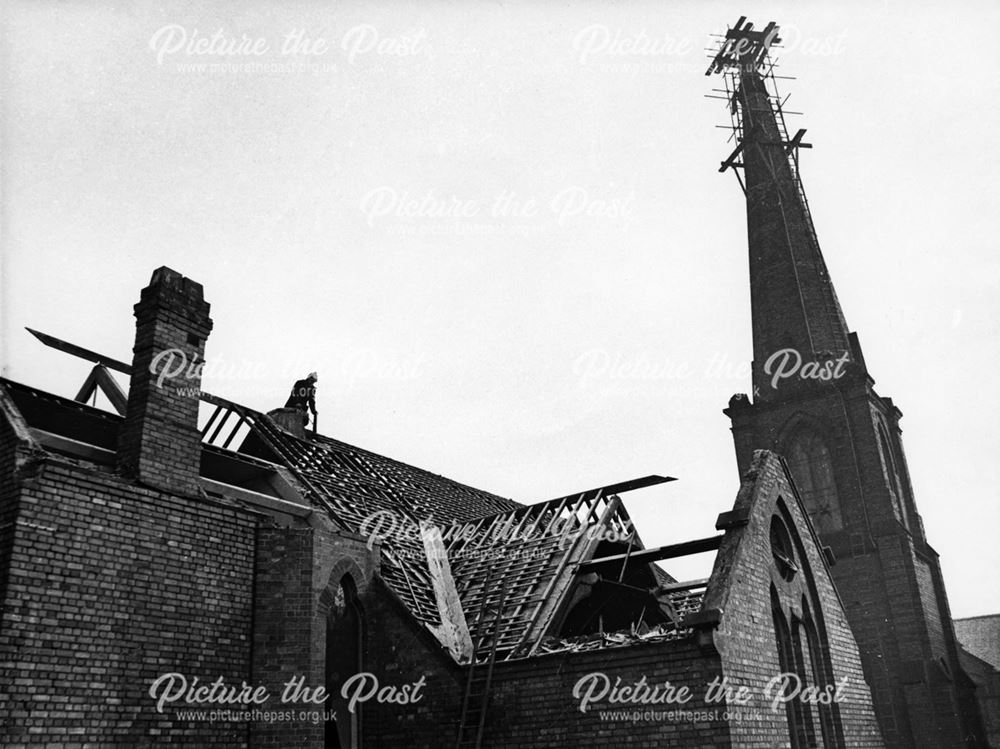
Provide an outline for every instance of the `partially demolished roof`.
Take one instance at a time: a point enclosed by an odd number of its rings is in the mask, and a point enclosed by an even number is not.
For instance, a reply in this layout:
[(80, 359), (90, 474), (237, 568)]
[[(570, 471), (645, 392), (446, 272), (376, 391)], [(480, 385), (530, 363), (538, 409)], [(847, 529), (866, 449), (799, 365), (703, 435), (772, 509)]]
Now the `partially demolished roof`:
[(474, 651), (481, 657), (494, 648), (501, 659), (532, 655), (562, 606), (581, 562), (591, 559), (602, 542), (626, 544), (626, 548), (643, 548), (618, 493), (671, 480), (657, 475), (525, 506), (326, 437), (314, 435), (303, 439), (281, 429), (266, 415), (219, 397), (202, 396), (215, 407), (201, 431), (208, 444), (228, 445), (240, 442), (240, 451), (269, 458), (284, 465), (296, 476), (313, 501), (326, 508), (334, 520), (346, 529), (379, 540), (383, 555), (382, 576), (418, 621), (435, 631), (443, 624), (430, 570), (420, 525), (432, 522), (439, 527), (464, 616), (475, 636)]
[[(577, 572), (577, 563), (591, 558), (602, 540), (640, 544), (629, 517), (614, 487), (605, 487), (536, 504), (465, 524), (453, 524), (444, 530), (449, 558), (466, 618), (478, 632), (488, 623), (482, 617), (494, 615), (487, 631), (476, 644), (479, 656), (495, 645), (502, 658), (533, 654), (558, 612), (559, 607)], [(650, 477), (642, 482), (647, 485), (657, 482), (658, 477)], [(491, 577), (499, 583), (490, 585)]]
[[(367, 536), (381, 545), (383, 579), (417, 621), (436, 631), (443, 621), (421, 528), (431, 521), (439, 528), (464, 617), (475, 640), (473, 649), (480, 658), (495, 648), (497, 658), (519, 658), (557, 648), (553, 623), (566, 615), (569, 593), (579, 574), (579, 565), (600, 555), (600, 550), (630, 553), (644, 549), (618, 494), (670, 480), (656, 475), (527, 506), (321, 435), (300, 438), (279, 428), (266, 414), (205, 392), (201, 432), (207, 460), (231, 455), (250, 471), (277, 465), (288, 470), (312, 505), (323, 508), (332, 520), (347, 531)], [(0, 380), (6, 395), (46, 449), (107, 465), (113, 463), (121, 416), (8, 380)], [(649, 587), (661, 586), (662, 605), (677, 615), (660, 627), (660, 635), (677, 637), (679, 618), (700, 604), (698, 589), (669, 590), (674, 580), (650, 563)], [(654, 636), (650, 628), (643, 628), (642, 638)]]

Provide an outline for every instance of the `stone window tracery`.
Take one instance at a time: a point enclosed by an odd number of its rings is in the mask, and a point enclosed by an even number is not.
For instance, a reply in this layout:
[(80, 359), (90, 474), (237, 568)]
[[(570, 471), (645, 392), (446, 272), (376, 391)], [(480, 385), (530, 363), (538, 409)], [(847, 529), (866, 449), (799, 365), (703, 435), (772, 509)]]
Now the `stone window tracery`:
[(832, 457), (824, 440), (813, 429), (801, 428), (789, 442), (786, 452), (787, 464), (814, 526), (820, 534), (837, 531), (843, 527), (840, 503), (834, 474)]

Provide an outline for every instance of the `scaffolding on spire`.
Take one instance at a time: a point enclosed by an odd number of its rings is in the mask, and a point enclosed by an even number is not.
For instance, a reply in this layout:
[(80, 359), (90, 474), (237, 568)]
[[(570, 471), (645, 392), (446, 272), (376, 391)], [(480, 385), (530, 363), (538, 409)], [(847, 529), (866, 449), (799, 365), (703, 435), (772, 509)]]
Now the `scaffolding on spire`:
[[(804, 207), (808, 216), (808, 206), (801, 180), (798, 157), (800, 148), (812, 148), (811, 144), (804, 142), (805, 129), (799, 129), (790, 138), (785, 115), (802, 115), (785, 108), (791, 94), (782, 95), (778, 86), (778, 79), (794, 80), (793, 77), (776, 75), (777, 59), (771, 57), (770, 49), (780, 47), (779, 26), (774, 22), (768, 23), (762, 31), (754, 31), (754, 25), (741, 16), (734, 27), (728, 29), (724, 35), (712, 35), (720, 39), (716, 47), (709, 49), (711, 63), (705, 75), (721, 74), (724, 88), (714, 90), (707, 97), (726, 101), (731, 123), (719, 127), (731, 130), (729, 141), (735, 142), (734, 150), (720, 165), (720, 173), (732, 168), (745, 194), (746, 186), (738, 171), (744, 165), (739, 159), (747, 144), (747, 138), (755, 127), (757, 110), (741, 94), (748, 85), (758, 89), (766, 98), (777, 126), (778, 140), (758, 140), (759, 145), (779, 145), (783, 147)], [(808, 225), (812, 228), (812, 221), (809, 215)]]
[[(794, 79), (774, 74), (779, 62), (771, 52), (780, 47), (779, 26), (772, 21), (759, 31), (741, 15), (736, 25), (717, 37), (718, 43), (708, 50), (711, 61), (705, 75), (720, 75), (723, 85), (705, 96), (725, 101), (730, 118), (727, 128), (734, 148), (720, 165), (719, 173), (732, 169), (747, 200), (751, 262), (762, 263), (761, 257), (780, 246), (783, 256), (769, 256), (784, 268), (787, 284), (757, 284), (757, 299), (752, 285), (752, 306), (761, 316), (761, 330), (755, 329), (755, 360), (764, 361), (776, 350), (787, 348), (786, 334), (764, 329), (765, 310), (781, 304), (788, 315), (798, 321), (798, 348), (821, 356), (850, 350), (849, 334), (824, 261), (800, 172), (799, 149), (813, 147), (804, 140), (805, 128), (790, 134), (785, 115), (800, 115), (786, 108), (790, 95), (781, 92), (777, 81)], [(792, 301), (779, 301), (783, 294)]]
[[(735, 143), (734, 149), (720, 165), (719, 173), (732, 169), (745, 196), (748, 188), (739, 171), (745, 167), (742, 158), (748, 147), (778, 146), (783, 154), (804, 215), (804, 226), (815, 249), (819, 251), (819, 241), (801, 176), (798, 149), (812, 149), (812, 144), (804, 141), (806, 129), (800, 128), (790, 137), (785, 115), (800, 115), (804, 113), (788, 110), (786, 106), (791, 94), (782, 95), (777, 80), (796, 80), (791, 76), (781, 76), (774, 74), (779, 61), (771, 56), (771, 50), (780, 48), (779, 26), (773, 20), (760, 31), (754, 30), (754, 25), (741, 15), (734, 27), (728, 29), (724, 35), (712, 35), (720, 40), (714, 48), (709, 48), (711, 62), (705, 75), (721, 74), (724, 87), (705, 97), (725, 100), (730, 117), (729, 124), (721, 126), (732, 131), (728, 141)], [(765, 162), (776, 181), (782, 171), (774, 159), (777, 149), (768, 148)], [(765, 126), (773, 120), (774, 126)]]

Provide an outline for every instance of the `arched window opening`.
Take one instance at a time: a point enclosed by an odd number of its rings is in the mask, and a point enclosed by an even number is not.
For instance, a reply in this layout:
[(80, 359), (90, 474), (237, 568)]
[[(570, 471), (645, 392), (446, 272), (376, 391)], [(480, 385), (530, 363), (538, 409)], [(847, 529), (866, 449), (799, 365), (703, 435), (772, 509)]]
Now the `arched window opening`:
[[(782, 674), (795, 673), (793, 644), (787, 619), (776, 590), (772, 585), (771, 590), (771, 607), (780, 669)], [(785, 701), (786, 718), (788, 726), (788, 735), (793, 749), (799, 749), (804, 746), (801, 742), (802, 728), (800, 715), (795, 705), (795, 699)]]
[(325, 673), (325, 685), (328, 693), (326, 711), (336, 717), (325, 722), (325, 749), (356, 749), (360, 744), (360, 708), (353, 714), (348, 711), (346, 702), (340, 695), (342, 684), (352, 676), (363, 671), (362, 664), (363, 642), (364, 637), (363, 622), (356, 586), (350, 575), (345, 575), (338, 585), (327, 613)]
[(879, 423), (877, 428), (880, 446), (887, 474), (889, 489), (895, 515), (904, 526), (908, 527), (908, 519), (902, 489), (902, 484), (891, 447), (887, 432), (883, 424)]
[[(828, 654), (821, 649), (817, 629), (810, 613), (808, 603), (803, 601), (804, 618), (802, 624), (806, 639), (808, 656), (811, 663), (811, 670), (810, 675), (813, 683), (819, 687), (821, 691), (834, 688), (832, 675), (829, 664)], [(839, 741), (837, 732), (838, 718), (835, 712), (836, 706), (832, 704), (821, 704), (816, 705), (822, 737), (823, 746), (832, 747), (842, 745)]]
[(832, 458), (824, 441), (813, 430), (801, 429), (790, 441), (785, 453), (787, 463), (814, 527), (821, 534), (840, 530), (843, 526), (840, 504), (834, 475)]
[(795, 556), (791, 539), (789, 532), (785, 524), (776, 513), (772, 518), (770, 533), (770, 539), (772, 555), (780, 575), (786, 581), (790, 581), (798, 570), (795, 560)]
[[(808, 637), (803, 620), (794, 617), (792, 628), (792, 635), (795, 658), (796, 673), (804, 689), (808, 686), (815, 687), (819, 685), (815, 678), (813, 653), (808, 645)], [(826, 746), (821, 732), (817, 732), (816, 718), (813, 705), (806, 701), (797, 699), (797, 708), (799, 712), (802, 729), (801, 740), (805, 747), (821, 749)]]
[[(798, 690), (797, 694), (828, 694), (835, 687), (833, 671), (822, 612), (818, 605), (819, 598), (811, 576), (809, 559), (801, 536), (784, 500), (778, 497), (771, 525), (771, 548), (774, 564), (771, 574), (770, 599), (780, 672), (785, 675), (786, 693), (790, 698), (785, 704), (790, 746), (794, 749), (842, 749), (845, 744), (838, 706), (834, 704), (815, 704), (792, 695), (789, 690)], [(789, 565), (794, 565), (795, 572), (789, 575), (786, 570)]]

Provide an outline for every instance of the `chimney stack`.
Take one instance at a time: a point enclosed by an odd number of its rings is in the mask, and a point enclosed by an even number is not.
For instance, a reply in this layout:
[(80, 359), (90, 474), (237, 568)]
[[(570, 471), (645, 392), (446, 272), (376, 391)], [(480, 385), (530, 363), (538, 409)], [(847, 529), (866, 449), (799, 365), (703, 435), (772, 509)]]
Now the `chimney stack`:
[(197, 422), (205, 342), (212, 328), (209, 304), (204, 301), (202, 286), (165, 266), (154, 271), (149, 286), (142, 290), (140, 300), (135, 306), (136, 334), (127, 409), (119, 437), (118, 470), (124, 476), (174, 493), (197, 494), (202, 447)]

